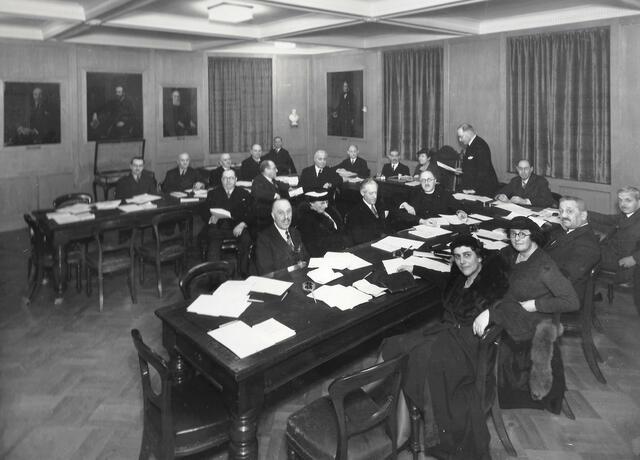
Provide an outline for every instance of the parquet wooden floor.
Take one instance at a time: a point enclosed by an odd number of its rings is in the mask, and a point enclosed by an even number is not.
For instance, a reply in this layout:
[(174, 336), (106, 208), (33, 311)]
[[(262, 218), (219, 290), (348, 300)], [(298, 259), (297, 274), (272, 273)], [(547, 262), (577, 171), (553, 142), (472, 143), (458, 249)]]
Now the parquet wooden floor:
[[(27, 306), (23, 300), (26, 285), (26, 232), (8, 232), (0, 235), (0, 458), (20, 460), (45, 459), (49, 460), (134, 459), (138, 456), (141, 433), (141, 393), (136, 355), (129, 334), (130, 328), (138, 328), (151, 347), (161, 350), (160, 323), (153, 313), (156, 308), (179, 300), (180, 296), (171, 266), (164, 271), (165, 296), (160, 300), (156, 294), (153, 274), (149, 271), (147, 284), (139, 289), (139, 304), (132, 305), (123, 277), (106, 278), (104, 311), (99, 313), (96, 293), (90, 298), (69, 288), (62, 305), (54, 305), (51, 286), (42, 286), (34, 302)], [(606, 362), (601, 366), (609, 384), (599, 384), (591, 374), (585, 362), (577, 339), (564, 338), (562, 348), (569, 388), (568, 399), (577, 417), (575, 421), (533, 410), (505, 410), (506, 424), (520, 459), (552, 460), (640, 459), (640, 319), (627, 293), (616, 293), (613, 307), (599, 302), (598, 311), (606, 332), (596, 334), (595, 341)], [(295, 382), (269, 399), (259, 425), (260, 452), (263, 459), (285, 459), (283, 432), (288, 415), (323, 394), (333, 377), (372, 364), (377, 343), (370, 343), (343, 361), (326, 366)], [(494, 459), (508, 458), (492, 430), (492, 454)], [(226, 459), (224, 450), (212, 458)], [(405, 451), (400, 459), (411, 458)]]

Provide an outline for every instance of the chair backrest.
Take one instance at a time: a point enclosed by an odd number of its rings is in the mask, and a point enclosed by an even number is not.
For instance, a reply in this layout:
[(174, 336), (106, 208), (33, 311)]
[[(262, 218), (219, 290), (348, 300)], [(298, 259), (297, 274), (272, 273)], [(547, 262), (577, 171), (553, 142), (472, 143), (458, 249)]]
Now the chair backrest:
[(594, 312), (594, 303), (593, 298), (595, 290), (595, 283), (601, 270), (598, 263), (591, 270), (587, 279), (584, 285), (584, 293), (582, 299), (582, 304), (578, 312), (560, 313), (554, 313), (554, 322), (557, 324), (562, 324), (566, 332), (573, 332), (577, 329), (591, 330)]
[(35, 259), (43, 255), (46, 243), (46, 239), (37, 222), (30, 214), (24, 214), (23, 217), (28, 227), (30, 239), (31, 249), (33, 255)]
[[(390, 434), (394, 459), (397, 448), (397, 436), (396, 409), (402, 376), (402, 372), (406, 365), (408, 356), (402, 355), (391, 360), (380, 363), (350, 375), (338, 378), (330, 385), (328, 390), (336, 415), (338, 423), (338, 440), (336, 460), (347, 459), (348, 441), (349, 437), (366, 431), (382, 423), (386, 423), (386, 431)], [(354, 417), (352, 413), (348, 422), (344, 404), (346, 396), (355, 391), (361, 390), (362, 386), (383, 380), (386, 390), (383, 401), (374, 414), (367, 417)]]
[(234, 273), (234, 266), (228, 262), (224, 261), (211, 261), (202, 263), (190, 268), (184, 276), (179, 280), (179, 286), (185, 300), (190, 300), (192, 295), (192, 284), (197, 281), (205, 278), (208, 280), (206, 290), (209, 294), (225, 281), (232, 278)]
[(94, 201), (91, 195), (87, 193), (71, 193), (63, 195), (56, 197), (53, 201), (53, 207), (57, 209), (79, 203), (91, 204)]
[[(497, 380), (497, 352), (500, 339), (504, 330), (501, 326), (493, 325), (485, 330), (484, 334), (480, 341), (478, 356), (478, 365), (476, 375), (476, 386), (482, 402), (484, 411), (487, 412), (491, 407), (496, 396)], [(491, 388), (487, 388), (487, 383), (491, 384)]]
[[(188, 234), (184, 227), (190, 221), (193, 219), (193, 215), (190, 211), (183, 210), (164, 212), (153, 217), (151, 221), (157, 245), (162, 241), (181, 239), (183, 240), (185, 245), (188, 239)], [(163, 227), (163, 231), (159, 231), (159, 227)]]
[[(97, 245), (100, 263), (102, 262), (102, 254), (105, 252), (117, 251), (127, 249), (131, 257), (133, 256), (134, 240), (137, 231), (128, 224), (124, 223), (117, 217), (99, 223), (97, 227), (93, 229), (93, 237)], [(117, 233), (117, 236), (112, 238), (105, 238), (106, 233)]]

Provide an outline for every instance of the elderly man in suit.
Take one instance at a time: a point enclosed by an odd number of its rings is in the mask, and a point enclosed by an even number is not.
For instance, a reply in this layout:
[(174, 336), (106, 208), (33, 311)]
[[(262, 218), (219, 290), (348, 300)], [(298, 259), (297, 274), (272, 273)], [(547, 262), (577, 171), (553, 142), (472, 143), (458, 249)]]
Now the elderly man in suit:
[(275, 136), (273, 143), (273, 148), (261, 159), (265, 160), (269, 160), (274, 162), (280, 174), (285, 175), (295, 175), (297, 171), (289, 152), (283, 148), (283, 141), (281, 136)]
[(299, 186), (303, 187), (304, 192), (312, 191), (317, 189), (322, 188), (328, 191), (331, 199), (333, 194), (336, 189), (342, 182), (341, 177), (331, 168), (327, 166), (327, 153), (323, 150), (317, 150), (314, 155), (314, 165), (304, 168), (300, 176), (299, 182)]
[(162, 190), (164, 193), (168, 193), (176, 191), (182, 191), (189, 189), (199, 190), (204, 188), (204, 183), (200, 179), (198, 172), (194, 169), (190, 167), (190, 155), (186, 152), (179, 154), (177, 161), (177, 167), (167, 171), (164, 182), (162, 184)]
[(288, 185), (275, 180), (278, 171), (274, 162), (269, 160), (263, 160), (260, 165), (260, 173), (253, 181), (251, 189), (251, 194), (255, 202), (255, 210), (257, 221), (257, 231), (260, 231), (272, 223), (271, 216), (272, 205), (275, 200), (282, 198), (288, 198)]
[(236, 238), (238, 243), (238, 270), (241, 275), (248, 275), (249, 251), (252, 241), (249, 232), (249, 226), (253, 217), (252, 197), (246, 190), (236, 187), (236, 172), (232, 169), (224, 171), (221, 178), (222, 186), (209, 191), (207, 198), (207, 208), (212, 209), (223, 209), (229, 212), (230, 217), (222, 217), (216, 213), (212, 213), (207, 229), (208, 249), (207, 260), (221, 260), (221, 244), (224, 239), (231, 238)]
[(531, 165), (527, 159), (523, 159), (518, 162), (517, 167), (518, 176), (514, 177), (510, 182), (501, 189), (494, 198), (503, 202), (511, 202), (516, 204), (546, 207), (553, 205), (554, 201), (549, 186), (548, 181), (543, 177), (535, 174)]
[(617, 272), (617, 282), (628, 282), (632, 280), (634, 271), (640, 259), (640, 211), (640, 191), (637, 187), (627, 186), (618, 190), (618, 205), (620, 213), (612, 215), (606, 215), (594, 212), (589, 212), (589, 218), (595, 230), (605, 237), (601, 240), (601, 249), (602, 253), (601, 268)]
[(346, 217), (346, 225), (347, 233), (354, 244), (359, 244), (377, 239), (390, 232), (390, 227), (387, 219), (389, 212), (384, 205), (378, 198), (378, 184), (372, 179), (365, 179), (360, 186), (360, 192), (362, 199), (355, 204)]
[(571, 281), (581, 302), (583, 301), (585, 286), (590, 274), (591, 269), (599, 262), (601, 253), (598, 239), (587, 221), (587, 211), (585, 203), (580, 197), (564, 196), (560, 200), (559, 207), (561, 226), (550, 233), (548, 242), (544, 248), (556, 263), (561, 272)]
[(336, 172), (341, 175), (346, 172), (355, 173), (360, 178), (366, 178), (370, 177), (370, 170), (368, 167), (366, 160), (359, 157), (359, 148), (354, 144), (349, 146), (347, 151), (348, 157), (336, 166)]
[(491, 151), (486, 141), (477, 135), (473, 126), (468, 123), (463, 123), (457, 127), (457, 136), (459, 144), (463, 147), (464, 151), (462, 159), (462, 167), (457, 169), (456, 174), (462, 176), (460, 184), (457, 188), (460, 190), (474, 190), (478, 195), (493, 196), (498, 186), (497, 176), (493, 167), (491, 160)]
[(250, 156), (242, 161), (239, 175), (239, 179), (245, 181), (252, 181), (256, 176), (260, 174), (259, 166), (260, 166), (262, 154), (262, 147), (258, 144), (254, 144), (251, 148)]
[(224, 172), (225, 171), (232, 169), (232, 164), (231, 155), (228, 153), (223, 153), (220, 157), (219, 162), (219, 166), (211, 171), (209, 175), (209, 187), (219, 187), (222, 183), (221, 179)]
[(389, 163), (384, 164), (380, 175), (386, 178), (394, 176), (409, 176), (410, 172), (409, 167), (405, 165), (399, 161), (400, 156), (398, 150), (391, 150), (388, 155)]
[(144, 170), (144, 159), (139, 156), (131, 158), (130, 165), (131, 173), (120, 178), (116, 184), (116, 191), (115, 195), (116, 199), (125, 199), (130, 198), (136, 195), (147, 193), (152, 194), (157, 192), (157, 183), (153, 172)]
[(351, 242), (345, 231), (344, 223), (341, 216), (337, 210), (329, 206), (328, 197), (328, 191), (322, 189), (305, 193), (305, 197), (308, 203), (300, 207), (301, 208), (298, 226), (304, 243), (311, 257), (322, 257), (328, 251), (340, 251), (350, 246)]
[(268, 273), (294, 265), (307, 260), (308, 256), (299, 233), (295, 228), (291, 227), (292, 213), (292, 207), (287, 199), (278, 199), (273, 202), (272, 209), (272, 218), (274, 223), (261, 232), (258, 236), (256, 244), (256, 264), (257, 270), (260, 275)]

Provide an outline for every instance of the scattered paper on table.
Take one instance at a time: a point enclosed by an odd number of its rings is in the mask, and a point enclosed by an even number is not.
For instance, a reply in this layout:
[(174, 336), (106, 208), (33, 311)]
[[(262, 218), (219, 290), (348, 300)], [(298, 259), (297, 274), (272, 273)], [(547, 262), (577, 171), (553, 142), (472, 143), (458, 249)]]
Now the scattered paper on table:
[(119, 200), (113, 200), (98, 202), (94, 203), (95, 206), (97, 210), (109, 210), (118, 208), (121, 202), (121, 200), (117, 199)]
[(121, 205), (117, 208), (126, 213), (131, 212), (141, 211), (158, 208), (156, 204), (150, 202), (146, 202), (142, 204), (135, 204), (135, 203)]
[(250, 291), (269, 294), (279, 296), (283, 295), (293, 283), (291, 282), (257, 276), (250, 276), (245, 281), (249, 286)]
[(456, 214), (452, 215), (450, 215), (440, 214), (441, 218), (445, 219), (449, 224), (454, 225), (460, 225), (464, 224), (471, 225), (475, 224), (480, 223), (480, 220), (477, 220), (468, 216), (466, 220), (461, 220)]
[(246, 188), (251, 188), (252, 184), (252, 181), (244, 181), (240, 180), (236, 182), (236, 186)]
[[(436, 226), (424, 225), (418, 225), (413, 229), (409, 231), (410, 234), (421, 238), (428, 239), (438, 236), (448, 234), (452, 231), (445, 229)], [(418, 249), (414, 247), (413, 249)]]
[(513, 203), (509, 203), (501, 202), (497, 201), (492, 205), (498, 208), (503, 209), (507, 211), (525, 216), (529, 216), (535, 212), (530, 209)]
[(308, 272), (307, 275), (310, 278), (315, 282), (319, 284), (326, 284), (334, 280), (343, 276), (341, 272), (334, 272), (330, 267), (322, 266), (314, 270)]
[(332, 307), (336, 307), (344, 311), (371, 300), (371, 296), (351, 286), (345, 286), (338, 284), (334, 285), (324, 285), (315, 290), (312, 294), (308, 294), (309, 299), (315, 297), (316, 300), (321, 301)]
[(421, 185), (422, 184), (418, 181), (414, 180), (405, 183), (406, 186), (410, 186), (413, 187)]
[[(375, 243), (371, 244), (372, 247), (388, 252), (392, 252), (401, 249), (417, 249), (423, 245), (423, 242), (411, 239), (396, 237), (392, 236), (388, 236)], [(447, 230), (444, 230), (444, 233), (451, 233)]]
[(485, 203), (485, 202), (489, 202), (494, 201), (494, 199), (489, 197), (467, 193), (455, 193), (454, 192), (453, 197), (458, 200), (477, 201)]
[(450, 272), (450, 264), (436, 259), (419, 257), (415, 256), (411, 256), (404, 260), (405, 265), (419, 266), (424, 268), (433, 270), (441, 272)]
[(82, 221), (95, 219), (95, 214), (88, 212), (80, 214), (75, 214), (59, 212), (52, 212), (46, 214), (47, 218), (51, 219), (59, 225), (61, 225), (78, 222)]
[(352, 286), (361, 291), (365, 293), (374, 297), (378, 297), (382, 295), (386, 292), (386, 288), (376, 285), (371, 283), (365, 279), (361, 279), (353, 283)]
[(72, 205), (57, 209), (56, 211), (61, 213), (74, 214), (83, 214), (87, 213), (91, 211), (91, 205), (86, 203), (77, 203)]
[(456, 168), (450, 166), (442, 162), (438, 161), (437, 162), (437, 166), (448, 171), (456, 173)]
[(187, 193), (179, 191), (173, 191), (175, 192), (171, 192), (170, 195), (176, 198), (180, 198), (187, 197), (188, 195)]
[(493, 219), (493, 217), (488, 216), (476, 213), (472, 213), (474, 214), (470, 214), (469, 217), (482, 221), (488, 221)]
[(507, 234), (505, 229), (498, 228), (493, 230), (479, 229), (476, 233), (477, 236), (482, 238), (500, 241), (509, 239), (508, 238)]
[(126, 198), (126, 203), (130, 203), (139, 204), (148, 203), (162, 198), (161, 196), (149, 194), (145, 193), (145, 194), (136, 195), (131, 198), (127, 199)]
[(272, 318), (261, 323), (254, 325), (252, 328), (242, 321), (235, 321), (208, 332), (208, 335), (229, 349), (241, 359), (270, 347), (286, 339), (295, 335), (295, 331), (289, 328), (276, 320)]

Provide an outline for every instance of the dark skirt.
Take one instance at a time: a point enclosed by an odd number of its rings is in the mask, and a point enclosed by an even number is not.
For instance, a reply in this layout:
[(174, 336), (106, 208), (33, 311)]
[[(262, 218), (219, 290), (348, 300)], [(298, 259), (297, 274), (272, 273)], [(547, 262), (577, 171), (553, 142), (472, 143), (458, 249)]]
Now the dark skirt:
[(406, 352), (409, 357), (403, 380), (403, 390), (406, 397), (422, 411), (425, 423), (425, 445), (429, 454), (455, 459), (478, 459), (489, 458), (489, 434), (482, 402), (476, 387), (477, 360), (479, 341), (473, 334), (471, 326), (459, 327), (443, 324), (429, 326), (423, 329), (388, 338), (383, 342), (381, 352), (383, 359), (390, 359)]

